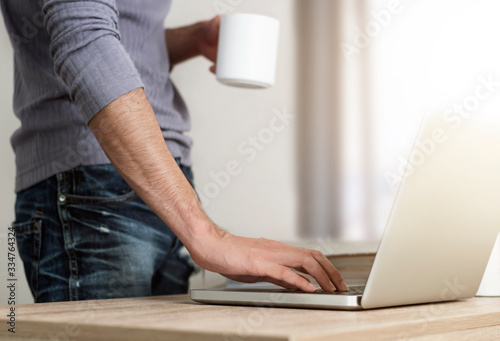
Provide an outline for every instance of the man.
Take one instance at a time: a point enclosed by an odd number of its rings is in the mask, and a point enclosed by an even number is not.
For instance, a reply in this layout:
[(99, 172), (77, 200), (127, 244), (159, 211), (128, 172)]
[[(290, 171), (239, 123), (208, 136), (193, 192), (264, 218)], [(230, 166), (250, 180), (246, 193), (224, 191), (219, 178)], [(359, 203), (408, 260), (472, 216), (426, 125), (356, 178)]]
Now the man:
[(290, 268), (312, 275), (324, 290), (348, 290), (338, 272), (322, 254), (316, 251), (291, 247), (275, 241), (237, 237), (217, 227), (205, 214), (192, 187), (189, 152), (192, 141), (183, 133), (189, 129), (189, 117), (184, 103), (169, 77), (170, 67), (201, 54), (215, 63), (220, 18), (177, 29), (164, 31), (163, 22), (170, 8), (170, 0), (45, 0), (33, 1), (3, 0), (0, 5), (15, 52), (15, 82), (14, 109), (22, 125), (13, 135), (11, 141), (16, 154), (16, 239), (35, 302), (75, 300), (185, 293), (193, 266), (178, 252), (184, 244), (193, 259), (200, 266), (233, 279), (247, 282), (266, 281), (311, 292), (317, 288)]

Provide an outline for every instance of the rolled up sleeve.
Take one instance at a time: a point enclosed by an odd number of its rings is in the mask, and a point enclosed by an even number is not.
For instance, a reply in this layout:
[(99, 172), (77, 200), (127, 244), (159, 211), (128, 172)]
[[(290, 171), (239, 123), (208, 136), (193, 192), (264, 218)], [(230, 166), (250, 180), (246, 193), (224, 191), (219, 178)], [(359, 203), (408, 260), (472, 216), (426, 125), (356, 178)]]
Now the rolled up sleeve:
[(43, 10), (45, 17), (45, 25), (51, 38), (50, 51), (54, 61), (54, 69), (69, 89), (71, 98), (78, 106), (87, 124), (96, 113), (117, 98), (133, 90), (144, 86), (140, 76), (133, 62), (121, 43), (118, 27), (118, 11), (114, 0), (44, 0)]

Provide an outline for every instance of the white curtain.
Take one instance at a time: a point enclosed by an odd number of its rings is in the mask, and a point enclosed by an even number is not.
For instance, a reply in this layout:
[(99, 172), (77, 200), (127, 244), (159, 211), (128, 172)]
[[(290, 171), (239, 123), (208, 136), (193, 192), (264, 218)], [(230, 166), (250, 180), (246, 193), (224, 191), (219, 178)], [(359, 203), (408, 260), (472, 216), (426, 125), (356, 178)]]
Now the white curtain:
[(370, 77), (367, 57), (357, 53), (350, 54), (343, 47), (346, 43), (346, 27), (363, 20), (366, 4), (363, 0), (314, 0), (297, 2), (299, 41), (300, 68), (299, 109), (301, 121), (299, 126), (300, 180), (300, 234), (305, 237), (332, 237), (336, 239), (372, 239), (372, 224), (373, 216), (371, 203), (373, 185), (371, 181), (372, 167), (370, 150), (372, 134), (371, 124), (372, 118), (368, 84)]
[[(297, 12), (300, 70), (298, 99), (300, 118), (299, 132), (300, 206), (299, 232), (302, 236), (354, 240), (379, 240), (394, 200), (399, 178), (399, 169), (407, 160), (415, 134), (422, 117), (430, 110), (444, 112), (456, 110), (474, 91), (482, 77), (492, 77), (500, 82), (499, 1), (483, 0), (296, 0)], [(500, 88), (468, 114), (477, 114), (488, 111), (500, 112)]]

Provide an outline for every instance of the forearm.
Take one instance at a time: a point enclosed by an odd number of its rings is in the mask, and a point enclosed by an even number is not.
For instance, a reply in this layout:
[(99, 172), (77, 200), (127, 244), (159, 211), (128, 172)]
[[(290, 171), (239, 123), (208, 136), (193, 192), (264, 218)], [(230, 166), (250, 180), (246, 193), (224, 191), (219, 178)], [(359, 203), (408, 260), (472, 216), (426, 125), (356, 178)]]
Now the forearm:
[(200, 48), (198, 43), (200, 35), (201, 35), (202, 23), (197, 23), (192, 25), (173, 29), (165, 29), (165, 37), (171, 66), (173, 66), (201, 54)]
[(175, 162), (166, 145), (152, 108), (143, 90), (137, 89), (117, 99), (103, 109), (90, 121), (89, 125), (110, 160), (124, 179), (143, 200), (171, 229), (175, 233), (188, 249), (192, 247), (197, 248), (193, 245), (202, 236), (215, 233), (220, 231), (205, 214), (198, 200), (194, 191)]

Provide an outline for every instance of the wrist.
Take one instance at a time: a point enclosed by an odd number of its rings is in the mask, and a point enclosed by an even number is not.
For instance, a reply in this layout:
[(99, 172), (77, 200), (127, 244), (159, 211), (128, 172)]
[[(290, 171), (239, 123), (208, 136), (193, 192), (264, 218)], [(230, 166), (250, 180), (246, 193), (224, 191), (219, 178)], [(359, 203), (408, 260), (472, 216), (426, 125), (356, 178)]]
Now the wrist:
[(209, 260), (210, 256), (215, 254), (219, 246), (219, 242), (229, 235), (229, 233), (223, 230), (210, 221), (202, 221), (204, 222), (199, 222), (191, 226), (189, 235), (184, 245), (190, 254), (195, 263), (204, 268), (210, 270), (210, 262)]

